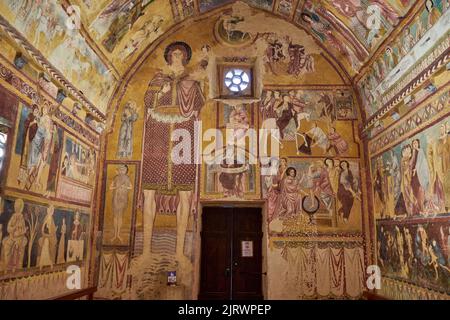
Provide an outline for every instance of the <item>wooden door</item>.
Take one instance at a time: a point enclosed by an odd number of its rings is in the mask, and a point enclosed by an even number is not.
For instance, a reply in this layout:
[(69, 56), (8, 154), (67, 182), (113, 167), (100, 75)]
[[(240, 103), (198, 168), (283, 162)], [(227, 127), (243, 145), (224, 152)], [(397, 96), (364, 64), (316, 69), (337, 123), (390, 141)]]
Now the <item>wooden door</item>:
[(213, 207), (204, 207), (203, 211), (201, 239), (201, 271), (199, 299), (218, 299), (222, 300), (233, 299), (240, 299), (253, 300), (262, 299), (262, 217), (260, 208), (235, 208)]

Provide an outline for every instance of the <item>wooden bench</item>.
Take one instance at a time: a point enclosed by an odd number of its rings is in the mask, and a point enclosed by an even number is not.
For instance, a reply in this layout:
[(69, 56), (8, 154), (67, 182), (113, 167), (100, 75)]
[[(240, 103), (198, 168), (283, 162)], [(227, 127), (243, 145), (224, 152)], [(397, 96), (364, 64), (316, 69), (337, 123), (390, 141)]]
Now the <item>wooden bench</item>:
[(384, 297), (373, 292), (365, 291), (362, 296), (362, 299), (365, 300), (389, 300), (388, 298)]
[(83, 297), (87, 297), (87, 300), (93, 300), (93, 296), (96, 291), (97, 291), (97, 287), (90, 287), (88, 288), (74, 291), (69, 293), (54, 297), (48, 300), (75, 300), (79, 299)]

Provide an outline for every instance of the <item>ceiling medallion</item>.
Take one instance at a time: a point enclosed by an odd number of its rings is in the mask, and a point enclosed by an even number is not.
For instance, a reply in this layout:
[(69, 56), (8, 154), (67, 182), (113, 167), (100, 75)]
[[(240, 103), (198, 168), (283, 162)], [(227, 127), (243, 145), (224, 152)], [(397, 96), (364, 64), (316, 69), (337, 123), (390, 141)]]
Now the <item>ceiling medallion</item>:
[(233, 47), (239, 47), (247, 45), (251, 43), (252, 39), (249, 33), (239, 29), (239, 23), (244, 21), (245, 17), (240, 17), (228, 15), (222, 15), (217, 21), (215, 25), (214, 32), (215, 37), (221, 44)]

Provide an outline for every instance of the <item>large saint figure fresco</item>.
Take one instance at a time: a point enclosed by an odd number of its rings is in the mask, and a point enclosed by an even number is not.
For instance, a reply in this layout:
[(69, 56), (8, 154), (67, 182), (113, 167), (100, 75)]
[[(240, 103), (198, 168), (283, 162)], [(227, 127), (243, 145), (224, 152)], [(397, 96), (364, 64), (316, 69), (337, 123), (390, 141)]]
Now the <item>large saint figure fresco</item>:
[[(145, 97), (146, 118), (142, 176), (142, 181), (144, 190), (144, 218), (150, 219), (149, 223), (145, 222), (144, 238), (146, 243), (151, 243), (153, 223), (156, 212), (166, 212), (177, 213), (177, 245), (176, 252), (178, 260), (184, 257), (184, 238), (189, 216), (194, 185), (196, 180), (196, 164), (176, 164), (172, 163), (171, 153), (174, 147), (170, 140), (173, 131), (177, 129), (185, 129), (194, 138), (194, 124), (205, 101), (199, 82), (191, 78), (185, 67), (191, 59), (192, 50), (185, 42), (175, 42), (166, 47), (164, 57), (167, 64), (168, 72), (158, 71), (150, 82)], [(193, 145), (191, 145), (191, 153), (193, 153)]]

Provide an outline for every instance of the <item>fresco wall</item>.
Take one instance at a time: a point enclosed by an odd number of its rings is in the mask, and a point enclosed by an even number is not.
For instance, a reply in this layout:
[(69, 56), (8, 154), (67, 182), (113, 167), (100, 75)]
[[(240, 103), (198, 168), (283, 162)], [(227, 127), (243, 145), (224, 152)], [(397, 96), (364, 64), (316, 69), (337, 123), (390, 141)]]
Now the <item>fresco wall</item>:
[(448, 69), (444, 66), (448, 61), (448, 1), (428, 1), (419, 6), (394, 37), (390, 38), (380, 54), (374, 57), (369, 67), (363, 72), (358, 84), (368, 121), (364, 126), (370, 163), (370, 213), (373, 217), (373, 236), (374, 260), (381, 269), (383, 280), (379, 293), (393, 299), (448, 299), (449, 289), (448, 234), (449, 218), (448, 189), (448, 164), (449, 104)]
[(370, 67), (358, 81), (358, 85), (367, 118), (369, 118), (391, 102), (402, 90), (419, 76), (436, 60), (442, 56), (449, 47), (448, 38), (450, 13), (448, 9), (449, 5), (448, 1), (425, 1), (413, 18), (407, 25), (403, 27), (398, 35), (390, 39), (382, 52), (376, 56), (371, 63)]
[(0, 60), (1, 66), (0, 89), (0, 105), (2, 121), (2, 154), (0, 204), (0, 299), (45, 299), (68, 293), (66, 269), (72, 265), (79, 266), (81, 274), (81, 286), (86, 288), (91, 280), (88, 276), (92, 251), (92, 229), (94, 221), (92, 213), (93, 193), (98, 163), (99, 139), (98, 134), (70, 112), (66, 105), (59, 104), (44, 92), (40, 92), (35, 82), (13, 67), (10, 62), (2, 56)]
[[(450, 126), (448, 108), (450, 98), (447, 86), (437, 92), (399, 123), (389, 129), (399, 132), (398, 136), (382, 147), (372, 141), (371, 156), (371, 172), (373, 184), (373, 206), (376, 222), (376, 251), (378, 262), (384, 277), (449, 295), (449, 281), (450, 277), (448, 244), (450, 220), (449, 211), (450, 207), (449, 196), (449, 171), (450, 155), (449, 142)], [(405, 127), (414, 118), (416, 123), (407, 131)]]
[[(364, 192), (358, 127), (359, 111), (353, 92), (341, 72), (330, 63), (311, 37), (297, 33), (291, 39), (288, 33), (293, 27), (274, 18), (276, 29), (258, 34), (256, 24), (261, 14), (238, 2), (226, 16), (215, 14), (186, 30), (167, 36), (133, 75), (129, 83), (122, 89), (116, 102), (117, 108), (107, 140), (106, 167), (103, 173), (103, 188), (105, 192), (103, 254), (98, 272), (100, 277), (98, 297), (122, 299), (136, 298), (143, 299), (167, 298), (166, 271), (176, 270), (180, 287), (177, 298), (196, 299), (198, 288), (201, 202), (265, 203), (264, 215), (269, 233), (264, 248), (268, 277), (267, 298), (339, 297), (356, 298), (361, 295), (366, 261), (364, 254), (365, 241), (363, 209), (366, 202)], [(227, 131), (235, 141), (229, 147), (237, 150), (252, 130), (261, 128), (280, 129), (280, 163), (272, 165), (279, 172), (273, 176), (263, 175), (260, 161), (255, 164), (251, 162), (252, 157), (259, 154), (261, 146), (254, 149), (244, 144), (242, 151), (244, 163), (185, 164), (174, 165), (170, 158), (171, 151), (191, 159), (205, 155), (209, 146), (216, 150), (215, 156), (227, 154), (227, 142), (220, 146), (207, 139), (200, 140), (208, 129), (217, 129), (225, 138)], [(234, 65), (253, 66), (255, 92), (260, 102), (215, 98), (220, 92), (217, 82), (220, 66), (228, 67)], [(181, 152), (178, 145), (168, 138), (177, 128), (193, 137)], [(222, 33), (223, 22), (228, 16), (242, 18), (230, 34)], [(115, 233), (111, 218), (122, 221), (120, 231)], [(115, 199), (128, 199), (114, 209)], [(204, 154), (196, 154), (195, 147), (200, 144)], [(297, 288), (287, 292), (283, 286), (289, 284)], [(293, 272), (284, 278), (286, 264)], [(347, 273), (334, 273), (335, 267), (342, 271), (345, 266)], [(291, 177), (289, 167), (295, 168), (296, 174)], [(306, 291), (301, 288), (309, 287), (310, 280), (315, 285)], [(309, 270), (302, 270), (306, 258)], [(340, 284), (333, 288), (333, 278)], [(325, 273), (327, 281), (320, 280)]]
[(79, 33), (79, 28), (66, 26), (71, 22), (71, 16), (57, 1), (47, 0), (41, 3), (25, 1), (6, 1), (2, 3), (0, 8), (3, 16), (34, 46), (45, 56), (52, 65), (60, 71), (68, 80), (85, 93), (88, 98), (101, 112), (105, 113), (107, 100), (114, 88), (116, 80), (105, 64), (97, 54), (86, 42), (85, 38)]

